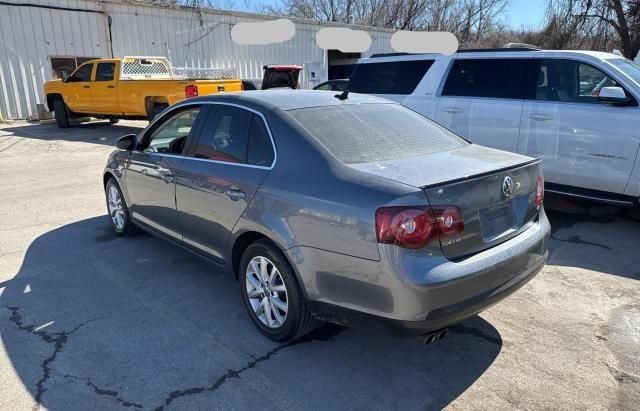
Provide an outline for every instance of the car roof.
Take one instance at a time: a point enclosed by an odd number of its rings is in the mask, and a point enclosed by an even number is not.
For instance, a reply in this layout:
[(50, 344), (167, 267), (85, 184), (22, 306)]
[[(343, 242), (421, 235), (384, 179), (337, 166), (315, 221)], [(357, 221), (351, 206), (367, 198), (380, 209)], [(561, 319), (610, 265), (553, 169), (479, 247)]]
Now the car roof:
[(284, 111), (311, 107), (328, 106), (351, 104), (398, 104), (391, 101), (381, 98), (368, 95), (353, 93), (349, 93), (347, 99), (341, 100), (335, 97), (341, 92), (333, 91), (307, 90), (289, 90), (276, 89), (272, 90), (257, 90), (229, 93), (223, 93), (193, 98), (184, 101), (224, 102), (238, 104), (249, 104), (253, 106), (259, 106), (269, 110), (279, 109)]

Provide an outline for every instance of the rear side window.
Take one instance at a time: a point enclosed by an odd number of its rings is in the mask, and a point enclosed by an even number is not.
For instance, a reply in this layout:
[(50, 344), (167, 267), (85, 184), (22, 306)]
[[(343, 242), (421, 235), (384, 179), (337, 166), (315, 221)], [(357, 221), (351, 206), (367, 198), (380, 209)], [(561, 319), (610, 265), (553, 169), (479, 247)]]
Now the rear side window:
[(348, 104), (342, 105), (316, 107), (292, 110), (287, 112), (316, 138), (326, 148), (343, 163), (349, 164), (396, 159), (449, 150), (468, 145), (466, 141), (422, 116), (402, 106), (395, 104)]
[(259, 116), (253, 114), (251, 120), (249, 131), (248, 162), (249, 164), (268, 167), (272, 165), (274, 158), (272, 143), (264, 122)]
[(449, 73), (442, 92), (442, 96), (453, 96), (522, 99), (526, 97), (526, 85), (533, 63), (532, 59), (456, 59)]
[(394, 94), (407, 95), (412, 93), (434, 62), (434, 60), (416, 60), (414, 61), (402, 61), (358, 64), (350, 79), (349, 86), (349, 90), (356, 93), (373, 94)]
[(115, 67), (115, 63), (98, 63), (97, 67), (95, 79), (97, 81), (112, 81), (114, 78)]
[(220, 161), (240, 163), (246, 163), (247, 159), (247, 136), (249, 123), (252, 113), (246, 110), (230, 106), (213, 106), (208, 116), (207, 121), (203, 127), (201, 132), (199, 141), (195, 149), (194, 157), (199, 158)]

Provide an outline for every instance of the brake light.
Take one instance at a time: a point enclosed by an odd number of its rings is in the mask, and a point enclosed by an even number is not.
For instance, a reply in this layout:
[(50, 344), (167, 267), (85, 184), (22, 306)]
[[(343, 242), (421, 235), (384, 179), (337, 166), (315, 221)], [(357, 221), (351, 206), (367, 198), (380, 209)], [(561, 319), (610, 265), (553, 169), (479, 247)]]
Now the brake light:
[(244, 91), (245, 89), (244, 82), (241, 82), (241, 91)]
[(407, 207), (398, 206), (379, 208), (376, 212), (376, 234), (378, 243), (392, 244), (407, 248), (417, 249), (428, 245), (431, 241), (440, 236), (448, 236), (462, 232), (464, 228), (462, 216), (459, 209), (454, 206), (420, 207)]
[(186, 98), (195, 97), (199, 96), (198, 95), (198, 90), (197, 85), (187, 85), (185, 88), (185, 92)]
[(544, 196), (544, 177), (542, 173), (543, 172), (541, 172), (537, 180), (534, 200), (534, 204), (539, 207), (543, 204)]

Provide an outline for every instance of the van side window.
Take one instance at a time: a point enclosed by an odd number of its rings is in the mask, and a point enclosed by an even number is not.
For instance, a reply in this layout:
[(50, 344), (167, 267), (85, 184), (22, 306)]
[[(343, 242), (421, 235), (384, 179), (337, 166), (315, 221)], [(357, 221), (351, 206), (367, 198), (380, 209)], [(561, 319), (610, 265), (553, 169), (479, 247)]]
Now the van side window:
[(231, 106), (212, 105), (207, 120), (200, 132), (200, 137), (192, 157), (218, 161), (238, 163), (247, 163), (248, 131), (252, 112), (240, 108)]
[(443, 96), (479, 97), (492, 98), (525, 99), (524, 83), (526, 83), (527, 71), (530, 66), (531, 59), (459, 59), (454, 61), (453, 65), (449, 72), (442, 92)]
[(573, 60), (553, 59), (541, 59), (539, 63), (538, 79), (536, 90), (536, 100), (547, 101), (582, 103), (599, 103), (598, 95), (602, 87), (621, 87), (618, 83), (600, 70), (588, 64)]
[(402, 61), (358, 64), (350, 79), (349, 86), (349, 90), (356, 93), (373, 94), (390, 94), (407, 95), (412, 93), (434, 62), (434, 60), (416, 60), (414, 61)]

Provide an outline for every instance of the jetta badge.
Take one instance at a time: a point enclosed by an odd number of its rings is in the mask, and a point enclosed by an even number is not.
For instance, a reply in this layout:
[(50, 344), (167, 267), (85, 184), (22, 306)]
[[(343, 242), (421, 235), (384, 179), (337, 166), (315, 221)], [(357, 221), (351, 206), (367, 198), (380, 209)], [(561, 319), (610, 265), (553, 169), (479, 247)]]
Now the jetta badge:
[(513, 181), (511, 177), (507, 176), (506, 176), (503, 181), (502, 186), (502, 191), (505, 196), (505, 197), (509, 198), (513, 193)]

